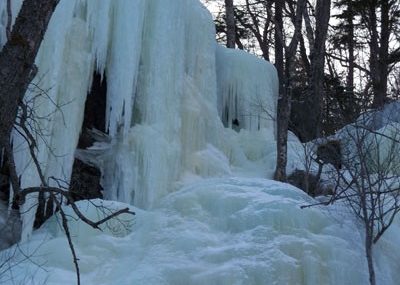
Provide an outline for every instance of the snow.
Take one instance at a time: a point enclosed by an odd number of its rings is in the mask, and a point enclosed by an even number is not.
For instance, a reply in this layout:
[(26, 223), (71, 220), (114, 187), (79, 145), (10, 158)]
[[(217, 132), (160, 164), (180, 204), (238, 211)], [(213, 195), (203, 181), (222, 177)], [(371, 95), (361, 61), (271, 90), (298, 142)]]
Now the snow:
[[(363, 236), (343, 207), (299, 209), (301, 205), (313, 202), (311, 198), (298, 189), (285, 184), (263, 179), (233, 177), (225, 178), (204, 179), (188, 185), (164, 198), (151, 210), (133, 209), (137, 212), (133, 220), (128, 216), (122, 217), (129, 228), (112, 225), (102, 232), (93, 230), (79, 221), (71, 220), (71, 228), (80, 262), (83, 284), (221, 284), (368, 284), (368, 276), (363, 249)], [(39, 269), (31, 262), (26, 262), (15, 269), (18, 273), (20, 267), (35, 275), (35, 285), (47, 277), (47, 284), (73, 284), (75, 278), (73, 265), (64, 234), (60, 229), (54, 216), (23, 248), (36, 249), (33, 260), (38, 263), (46, 262), (46, 271)], [(395, 224), (377, 246), (375, 253), (377, 261), (378, 284), (397, 284), (399, 274), (397, 261), (400, 253), (399, 224)], [(96, 218), (97, 209), (90, 203), (99, 204), (99, 199), (91, 202), (79, 202), (79, 207), (90, 217)], [(125, 204), (103, 201), (103, 205), (112, 209), (125, 208)], [(108, 229), (127, 229), (120, 233)]]
[[(110, 201), (79, 202), (79, 207), (90, 217), (97, 218), (98, 208), (93, 205), (103, 203), (108, 209), (118, 209), (130, 204), (137, 214), (135, 218), (124, 217), (124, 224), (114, 221), (102, 231), (95, 231), (74, 218), (71, 209), (67, 210), (81, 268), (82, 284), (253, 284), (366, 284), (368, 279), (363, 248), (363, 237), (351, 216), (340, 207), (328, 209), (314, 208), (301, 210), (300, 205), (314, 202), (301, 191), (290, 186), (264, 179), (272, 177), (276, 161), (275, 121), (278, 88), (276, 71), (271, 64), (240, 51), (231, 51), (216, 45), (214, 25), (210, 14), (197, 0), (61, 0), (53, 16), (36, 60), (40, 72), (34, 82), (47, 92), (46, 96), (35, 96), (41, 91), (32, 86), (25, 99), (43, 119), (38, 121), (38, 158), (49, 185), (58, 186), (53, 176), (68, 183), (84, 113), (84, 105), (94, 71), (100, 72), (107, 80), (106, 128), (110, 138), (109, 142), (96, 143), (90, 150), (90, 161), (101, 169), (105, 197)], [(71, 255), (57, 216), (32, 235), (31, 231), (36, 201), (31, 197), (24, 206), (22, 252), (32, 254), (32, 260), (19, 261), (22, 257), (19, 250), (13, 261), (15, 268), (0, 276), (2, 284), (22, 283), (29, 284), (73, 284), (75, 276)], [(399, 227), (396, 222), (376, 248), (376, 261), (379, 284), (394, 284), (398, 280)], [(23, 187), (41, 185), (23, 138), (15, 134), (14, 141), (17, 168)], [(304, 146), (293, 136), (289, 143), (289, 171), (304, 165)], [(0, 5), (0, 44), (4, 44), (5, 10), (4, 0)], [(14, 16), (20, 5), (20, 1), (13, 1)]]
[[(360, 116), (357, 122), (346, 126), (340, 130), (334, 137), (341, 142), (342, 154), (344, 161), (358, 161), (364, 158), (368, 168), (368, 174), (379, 173), (379, 174), (386, 173), (385, 176), (390, 176), (388, 172), (398, 175), (400, 172), (400, 161), (398, 156), (399, 148), (400, 134), (399, 136), (400, 124), (398, 121), (398, 112), (393, 111), (400, 107), (398, 103), (391, 103), (383, 108), (383, 110), (364, 114)], [(360, 148), (362, 150), (356, 150)]]

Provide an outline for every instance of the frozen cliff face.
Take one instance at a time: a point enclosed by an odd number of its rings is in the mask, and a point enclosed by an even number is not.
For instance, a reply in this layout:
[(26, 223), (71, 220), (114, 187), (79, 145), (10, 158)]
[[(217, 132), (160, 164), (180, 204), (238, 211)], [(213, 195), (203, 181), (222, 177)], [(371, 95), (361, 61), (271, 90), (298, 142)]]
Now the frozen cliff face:
[[(103, 75), (107, 83), (106, 122), (105, 129), (111, 138), (111, 143), (95, 144), (91, 161), (102, 169), (102, 185), (107, 199), (123, 201), (145, 209), (151, 207), (162, 197), (177, 188), (176, 182), (188, 174), (202, 177), (226, 175), (231, 173), (230, 164), (238, 166), (248, 160), (233, 133), (224, 129), (222, 122), (229, 127), (236, 118), (240, 128), (251, 130), (263, 129), (273, 142), (273, 124), (271, 120), (261, 119), (267, 115), (259, 113), (259, 108), (252, 109), (253, 104), (267, 102), (269, 114), (273, 116), (276, 102), (277, 75), (272, 65), (242, 52), (230, 51), (216, 45), (214, 25), (210, 13), (196, 0), (103, 0), (61, 0), (53, 16), (36, 60), (40, 72), (34, 81), (40, 89), (32, 85), (25, 99), (40, 117), (46, 117), (38, 121), (33, 132), (40, 131), (37, 135), (39, 160), (46, 178), (54, 177), (69, 183), (75, 150), (83, 121), (85, 101), (95, 71)], [(21, 175), (22, 187), (41, 184), (22, 137), (16, 134), (14, 139), (18, 171)], [(3, 1), (0, 7), (1, 39), (4, 43), (5, 7)], [(27, 214), (24, 221), (26, 230), (32, 225), (33, 214)], [(17, 14), (21, 1), (14, 1), (13, 15)], [(26, 203), (26, 210), (31, 209), (36, 200), (31, 198), (32, 204)], [(49, 179), (50, 185), (57, 185), (57, 181)]]

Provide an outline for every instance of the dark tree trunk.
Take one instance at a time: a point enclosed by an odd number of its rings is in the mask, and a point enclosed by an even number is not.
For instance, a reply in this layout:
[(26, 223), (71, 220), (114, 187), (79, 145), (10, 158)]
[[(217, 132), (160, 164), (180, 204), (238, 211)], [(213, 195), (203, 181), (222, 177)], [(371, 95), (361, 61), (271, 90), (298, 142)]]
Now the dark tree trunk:
[(10, 40), (11, 36), (12, 17), (12, 11), (11, 4), (11, 0), (7, 0), (6, 8), (7, 12), (7, 17), (6, 34), (7, 40)]
[(306, 139), (309, 140), (321, 136), (322, 118), (322, 108), (324, 97), (324, 78), (325, 56), (325, 43), (327, 35), (330, 13), (330, 8), (331, 0), (318, 0), (316, 6), (316, 15), (315, 34), (313, 46), (311, 52), (311, 62), (309, 84), (308, 104), (307, 105), (309, 109), (308, 113), (310, 114), (307, 129), (309, 133)]
[[(290, 116), (291, 102), (291, 77), (296, 51), (301, 33), (303, 13), (305, 8), (306, 0), (299, 0), (296, 5), (296, 13), (294, 23), (294, 32), (293, 37), (288, 47), (285, 47), (285, 68), (282, 73), (280, 81), (277, 117), (277, 160), (274, 179), (280, 181), (286, 181), (287, 149), (288, 128)], [(275, 19), (275, 36), (277, 41), (280, 41), (282, 46), (284, 46), (285, 42), (283, 38), (282, 25), (282, 19)], [(278, 17), (280, 17), (285, 1), (283, 0), (275, 0), (275, 9), (277, 9)], [(283, 66), (279, 66), (283, 60), (279, 58), (280, 54), (279, 54), (277, 60), (279, 60), (277, 70)], [(279, 69), (278, 74), (281, 72)]]
[(347, 16), (348, 32), (347, 42), (349, 57), (348, 70), (348, 74), (346, 80), (347, 93), (348, 92), (353, 92), (354, 88), (354, 78), (355, 60), (354, 47), (355, 49), (354, 36), (354, 23), (353, 19), (354, 17), (354, 13), (352, 3), (349, 3), (347, 8), (348, 10)]
[(372, 84), (373, 94), (374, 96), (373, 105), (377, 106), (379, 103), (381, 97), (380, 92), (381, 73), (379, 69), (380, 68), (378, 55), (379, 55), (378, 37), (377, 25), (376, 10), (375, 6), (371, 3), (368, 8), (368, 13), (369, 15), (368, 20), (368, 24), (370, 31), (371, 38), (369, 42), (370, 50), (370, 59), (369, 57), (370, 71)]
[[(376, 285), (376, 280), (374, 267), (373, 262), (373, 257), (372, 253), (373, 249), (374, 227), (374, 222), (375, 212), (376, 208), (371, 208), (368, 202), (365, 191), (365, 187), (364, 186), (360, 194), (360, 202), (362, 217), (365, 227), (365, 250), (368, 267), (369, 273), (369, 277), (370, 285)], [(362, 169), (361, 176), (367, 172)], [(361, 181), (363, 187), (364, 185), (364, 181)]]
[(277, 166), (274, 179), (280, 181), (286, 181), (286, 172), (287, 150), (287, 134), (285, 139), (286, 129), (284, 119), (287, 115), (287, 111), (285, 107), (288, 107), (287, 97), (285, 93), (286, 91), (284, 87), (284, 49), (283, 40), (280, 38), (283, 34), (282, 28), (283, 26), (282, 13), (283, 9), (284, 1), (280, 0), (275, 0), (275, 68), (276, 66), (279, 82), (279, 91), (277, 117), (277, 148), (278, 152), (277, 159)]
[(377, 88), (375, 91), (374, 102), (373, 104), (378, 107), (382, 106), (386, 101), (387, 97), (388, 75), (389, 70), (388, 61), (390, 33), (389, 6), (388, 1), (381, 1), (381, 25), (380, 32), (381, 30), (380, 38), (379, 57), (378, 66), (379, 66), (378, 70), (380, 73), (380, 82), (377, 83)]
[(235, 22), (234, 11), (234, 7), (233, 0), (225, 0), (226, 20), (227, 32), (226, 30), (227, 40), (227, 47), (230, 48), (235, 48), (236, 35)]
[(0, 149), (4, 149), (9, 144), (10, 136), (17, 114), (18, 107), (23, 98), (29, 84), (37, 72), (34, 63), (35, 59), (51, 16), (59, 0), (25, 0), (22, 6), (11, 33), (10, 38), (0, 52)]
[(283, 33), (282, 29), (283, 25), (282, 14), (284, 2), (280, 0), (275, 0), (275, 67), (277, 70), (278, 77), (279, 81), (279, 97), (282, 97), (283, 91), (284, 64), (284, 47), (282, 39), (280, 39), (280, 37)]
[(305, 72), (306, 70), (307, 77), (309, 77), (311, 72), (311, 69), (310, 62), (308, 57), (306, 48), (304, 38), (302, 37), (300, 37), (300, 52), (301, 60), (304, 66)]
[(34, 64), (35, 59), (50, 19), (59, 0), (25, 0), (23, 3), (11, 33), (8, 30), (9, 36), (8, 41), (0, 52), (0, 152), (1, 154), (4, 150), (8, 157), (8, 165), (10, 176), (10, 180), (14, 193), (11, 210), (8, 218), (6, 228), (3, 234), (12, 236), (10, 244), (19, 240), (21, 229), (21, 224), (19, 210), (19, 205), (16, 198), (20, 190), (19, 183), (15, 167), (10, 139), (11, 132), (17, 115), (18, 107), (26, 92), (29, 84), (36, 74), (36, 67)]
[(390, 7), (388, 1), (381, 1), (381, 9), (380, 35), (378, 31), (378, 24), (376, 3), (370, 3), (368, 10), (368, 19), (367, 24), (370, 31), (371, 38), (369, 43), (370, 47), (370, 57), (369, 62), (373, 93), (373, 107), (379, 107), (383, 106), (387, 98), (388, 73), (389, 65), (388, 67), (389, 49), (390, 25), (390, 19), (389, 15), (390, 11)]
[(367, 262), (368, 263), (369, 277), (370, 285), (376, 285), (376, 280), (374, 267), (373, 262), (373, 257), (372, 252), (373, 247), (372, 234), (371, 234), (368, 226), (366, 226), (366, 231), (365, 246)]

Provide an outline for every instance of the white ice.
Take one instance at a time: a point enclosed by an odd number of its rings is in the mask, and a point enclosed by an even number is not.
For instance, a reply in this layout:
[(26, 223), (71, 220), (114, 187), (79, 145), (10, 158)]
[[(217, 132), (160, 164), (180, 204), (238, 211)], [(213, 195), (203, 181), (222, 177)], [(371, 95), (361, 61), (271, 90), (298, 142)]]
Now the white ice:
[[(277, 75), (272, 65), (240, 51), (230, 51), (216, 45), (214, 26), (209, 12), (196, 0), (61, 0), (53, 16), (36, 60), (40, 72), (34, 82), (48, 94), (37, 98), (38, 89), (33, 86), (25, 97), (39, 115), (47, 118), (38, 122), (43, 135), (38, 136), (38, 157), (45, 175), (51, 185), (58, 186), (51, 176), (68, 182), (83, 118), (84, 105), (94, 71), (101, 73), (107, 81), (107, 114), (106, 127), (112, 141), (95, 145), (91, 151), (97, 155), (92, 160), (102, 171), (102, 181), (106, 198), (134, 205), (137, 215), (133, 224), (128, 223), (129, 234), (117, 225), (118, 231), (94, 231), (71, 219), (84, 284), (360, 284), (366, 284), (367, 276), (362, 244), (362, 235), (349, 215), (338, 216), (320, 208), (300, 210), (299, 205), (312, 201), (302, 192), (287, 185), (260, 179), (272, 177), (276, 158), (274, 121), (277, 96)], [(47, 284), (74, 284), (75, 274), (66, 240), (55, 218), (31, 237), (31, 231), (36, 201), (32, 196), (24, 206), (23, 250), (33, 253), (33, 258), (48, 271), (42, 270), (29, 261), (21, 263), (10, 272), (24, 284), (38, 284), (48, 277)], [(394, 284), (398, 280), (399, 230), (396, 223), (376, 249), (378, 280), (383, 284)], [(22, 138), (15, 134), (14, 141), (16, 159), (22, 187), (39, 185), (40, 181)], [(291, 138), (288, 170), (301, 167), (303, 148), (296, 138)], [(4, 0), (0, 5), (0, 44), (4, 44), (5, 10)], [(80, 206), (89, 215), (95, 215), (94, 208), (82, 202)], [(116, 202), (103, 202), (112, 208), (125, 206)], [(20, 1), (13, 1), (13, 15), (18, 11)]]
[[(363, 249), (363, 236), (356, 223), (346, 212), (345, 207), (300, 209), (301, 205), (314, 202), (300, 190), (285, 184), (262, 179), (248, 178), (219, 178), (199, 181), (163, 198), (153, 210), (134, 209), (138, 213), (133, 221), (127, 216), (123, 217), (123, 225), (116, 221), (102, 232), (94, 230), (80, 222), (72, 222), (71, 227), (80, 263), (83, 284), (146, 284), (195, 285), (270, 284), (368, 284), (368, 276)], [(33, 253), (33, 261), (39, 264), (45, 263), (44, 271), (31, 262), (25, 262), (12, 270), (18, 280), (34, 276), (35, 285), (46, 279), (48, 284), (74, 284), (76, 276), (64, 234), (57, 223), (56, 218), (52, 218), (22, 249)], [(399, 280), (398, 259), (400, 252), (400, 224), (395, 224), (375, 248), (378, 284), (393, 285)], [(96, 209), (87, 202), (80, 202), (80, 208), (90, 217), (96, 217)], [(113, 202), (102, 202), (111, 209), (122, 208), (126, 205)]]
[[(107, 129), (113, 141), (98, 158), (96, 163), (102, 171), (106, 199), (123, 201), (144, 208), (150, 208), (157, 200), (176, 189), (176, 183), (186, 171), (201, 176), (212, 174), (219, 176), (229, 173), (228, 165), (222, 170), (214, 171), (216, 167), (210, 160), (199, 157), (213, 149), (213, 153), (220, 152), (219, 158), (233, 164), (243, 164), (247, 158), (242, 155), (242, 150), (234, 145), (224, 129), (219, 116), (221, 108), (228, 112), (229, 120), (238, 117), (241, 129), (256, 130), (263, 129), (270, 141), (274, 140), (274, 111), (276, 103), (276, 72), (271, 65), (242, 52), (230, 51), (216, 46), (214, 37), (215, 31), (209, 12), (196, 0), (108, 1), (70, 1), (60, 2), (51, 20), (36, 61), (40, 72), (35, 80), (40, 89), (32, 87), (26, 98), (35, 109), (38, 115), (44, 117), (51, 113), (51, 120), (44, 119), (39, 122), (41, 133), (38, 137), (38, 155), (45, 177), (55, 177), (68, 182), (72, 170), (73, 152), (77, 143), (83, 118), (84, 104), (94, 70), (103, 74), (107, 80)], [(16, 134), (16, 157), (18, 172), (22, 174), (21, 182), (23, 187), (40, 184), (37, 172), (31, 161), (23, 139)], [(28, 214), (24, 215), (24, 238), (28, 237), (33, 219), (34, 199), (30, 199), (31, 203), (24, 205)], [(47, 91), (47, 96), (36, 96), (41, 89)], [(261, 113), (262, 108), (268, 109), (268, 113)], [(49, 184), (57, 184), (52, 179)]]

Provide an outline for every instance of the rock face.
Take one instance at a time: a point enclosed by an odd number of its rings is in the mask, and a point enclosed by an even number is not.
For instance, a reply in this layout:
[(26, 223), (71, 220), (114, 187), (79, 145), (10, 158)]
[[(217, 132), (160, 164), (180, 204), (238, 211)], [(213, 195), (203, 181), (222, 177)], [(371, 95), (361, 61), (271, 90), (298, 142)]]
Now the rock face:
[[(86, 149), (91, 147), (97, 142), (95, 133), (105, 135), (105, 120), (107, 92), (107, 81), (105, 77), (97, 73), (94, 73), (92, 82), (92, 86), (86, 100), (84, 114), (84, 119), (82, 124), (82, 128), (78, 143), (77, 148), (84, 151)], [(103, 198), (101, 182), (101, 170), (93, 165), (91, 165), (77, 158), (75, 158), (72, 169), (71, 179), (69, 185), (69, 191), (71, 191), (73, 199), (76, 201), (87, 199)]]
[(8, 174), (1, 172), (0, 173), (0, 203), (5, 203), (3, 204), (7, 205), (9, 198), (9, 189), (10, 185), (9, 182), (9, 178)]
[(79, 159), (75, 159), (73, 166), (72, 176), (71, 177), (69, 190), (71, 193), (74, 200), (77, 201), (86, 199), (90, 199), (103, 198), (102, 192), (103, 188), (100, 184), (101, 174), (100, 170), (83, 162)]
[(317, 174), (309, 172), (302, 170), (297, 169), (289, 175), (288, 179), (288, 183), (302, 190), (310, 196), (313, 197), (329, 195), (333, 194), (333, 186), (329, 183), (324, 183)]

